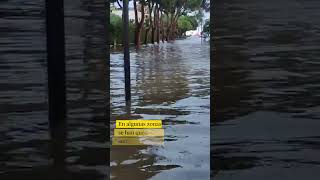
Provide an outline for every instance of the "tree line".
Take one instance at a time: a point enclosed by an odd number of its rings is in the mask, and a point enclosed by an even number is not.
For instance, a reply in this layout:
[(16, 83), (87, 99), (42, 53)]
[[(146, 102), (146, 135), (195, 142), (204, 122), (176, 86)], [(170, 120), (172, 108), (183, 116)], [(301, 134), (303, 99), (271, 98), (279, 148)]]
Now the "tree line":
[[(129, 32), (130, 42), (134, 44), (138, 49), (141, 44), (153, 43), (157, 43), (174, 40), (175, 39), (184, 36), (186, 31), (196, 29), (203, 18), (203, 11), (208, 11), (208, 1), (204, 0), (131, 0), (133, 5), (134, 19), (129, 22)], [(110, 20), (110, 29), (111, 39), (114, 46), (122, 43), (122, 18), (112, 12), (116, 9), (111, 7)], [(111, 0), (112, 5), (117, 4), (118, 7), (122, 8), (122, 4), (121, 0)]]

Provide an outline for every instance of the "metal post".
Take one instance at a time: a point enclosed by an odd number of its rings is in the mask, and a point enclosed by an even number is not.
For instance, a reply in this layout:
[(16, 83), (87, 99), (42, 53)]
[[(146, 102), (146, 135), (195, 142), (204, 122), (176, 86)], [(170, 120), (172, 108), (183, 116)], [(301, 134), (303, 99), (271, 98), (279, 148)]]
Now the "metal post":
[(124, 33), (123, 31), (124, 43), (123, 41), (124, 47), (124, 64), (125, 82), (125, 95), (126, 105), (129, 105), (131, 100), (131, 93), (130, 74), (130, 59), (129, 40), (129, 23), (128, 4), (129, 4), (128, 0), (123, 0), (123, 25)]
[(46, 20), (47, 42), (47, 63), (48, 85), (48, 93), (49, 115), (49, 126), (50, 130), (52, 156), (54, 161), (54, 166), (59, 167), (64, 164), (65, 154), (64, 150), (66, 134), (66, 121), (65, 117), (66, 113), (66, 98), (65, 75), (65, 48), (64, 25), (64, 11), (63, 0), (46, 0)]

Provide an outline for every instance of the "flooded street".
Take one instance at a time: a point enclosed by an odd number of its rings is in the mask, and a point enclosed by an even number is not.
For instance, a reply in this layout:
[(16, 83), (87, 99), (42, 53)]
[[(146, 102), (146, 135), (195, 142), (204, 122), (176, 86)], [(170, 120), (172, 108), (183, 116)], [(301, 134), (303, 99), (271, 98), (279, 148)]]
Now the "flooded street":
[(215, 24), (214, 28), (214, 47), (213, 56), (214, 88), (215, 92), (214, 99), (215, 122), (211, 132), (211, 155), (213, 159), (211, 166), (215, 180), (246, 180), (250, 179), (265, 180), (281, 180), (285, 179), (296, 180), (306, 179), (311, 180), (317, 180), (320, 175), (320, 156), (319, 152), (320, 142), (320, 53), (320, 10), (320, 2), (313, 0), (277, 0), (263, 1), (247, 0), (242, 1), (233, 0), (226, 2), (216, 2), (214, 17)]
[(159, 119), (163, 120), (163, 126), (165, 130), (165, 138), (164, 146), (151, 146), (113, 147), (110, 154), (111, 162), (111, 178), (117, 180), (145, 180), (149, 179), (156, 180), (174, 180), (178, 179), (185, 180), (201, 180), (209, 179), (210, 158), (210, 89), (209, 42), (201, 42), (200, 38), (194, 37), (182, 40), (177, 40), (172, 43), (166, 43), (158, 45), (149, 45), (142, 47), (138, 52), (131, 48), (131, 71), (132, 93), (132, 105), (129, 113), (125, 107), (124, 88), (123, 57), (122, 53), (113, 52), (110, 56), (111, 64), (111, 92), (112, 131), (114, 128), (116, 119)]

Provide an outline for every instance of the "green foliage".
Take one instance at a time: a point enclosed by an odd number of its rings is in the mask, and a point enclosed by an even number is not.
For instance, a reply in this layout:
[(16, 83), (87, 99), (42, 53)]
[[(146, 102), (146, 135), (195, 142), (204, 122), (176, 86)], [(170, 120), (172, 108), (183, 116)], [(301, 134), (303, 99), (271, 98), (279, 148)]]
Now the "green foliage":
[(119, 16), (111, 13), (110, 16), (110, 33), (112, 42), (121, 43), (119, 42), (122, 36), (122, 18)]
[(203, 27), (203, 32), (209, 34), (210, 32), (210, 19), (206, 20), (206, 21)]
[[(177, 8), (181, 8), (185, 10), (183, 11), (190, 12), (194, 11), (200, 8), (202, 3), (202, 0), (153, 0), (158, 3), (159, 3), (161, 10), (165, 12), (166, 13), (174, 13)], [(179, 12), (182, 13), (184, 12)]]
[(203, 10), (201, 9), (199, 9), (195, 16), (198, 22), (201, 22), (204, 16)]
[(196, 16), (186, 16), (188, 20), (188, 22), (189, 20), (192, 25), (192, 29), (196, 29), (197, 28), (199, 24)]
[(192, 30), (194, 28), (190, 20), (190, 17), (188, 16), (181, 16), (180, 18), (179, 16), (178, 23), (178, 28), (181, 33), (183, 33), (189, 30)]
[(134, 43), (135, 29), (135, 25), (134, 20), (131, 20), (129, 23), (129, 41), (130, 43)]
[[(164, 36), (169, 39), (174, 39), (178, 35), (183, 35), (186, 31), (191, 30), (195, 30), (199, 24), (202, 20), (203, 14), (202, 10), (204, 0), (137, 0), (137, 3), (147, 6), (151, 2), (159, 5), (160, 11), (165, 15), (161, 18), (162, 22), (161, 23), (163, 31)], [(110, 33), (111, 41), (116, 45), (122, 44), (123, 38), (123, 26), (122, 17), (112, 14), (111, 10), (110, 19)], [(129, 25), (129, 31), (130, 43), (134, 42), (135, 31), (136, 23), (131, 21)], [(143, 39), (145, 34), (145, 30), (149, 27), (149, 20), (150, 19), (146, 18), (143, 23), (142, 32), (140, 39)], [(108, 2), (116, 4), (118, 3), (122, 4), (123, 0), (111, 0)], [(114, 6), (112, 10), (116, 9)]]
[(185, 4), (184, 8), (189, 12), (195, 11), (199, 9), (200, 9), (202, 2), (202, 0), (186, 0), (185, 3)]
[[(118, 44), (122, 44), (123, 38), (123, 22), (121, 17), (117, 15), (111, 13), (110, 16), (110, 31), (111, 42)], [(134, 36), (134, 30), (135, 26), (133, 21), (130, 21), (129, 24), (129, 34), (130, 42), (133, 42)]]
[(173, 13), (174, 11), (178, 0), (160, 0), (159, 3), (162, 10), (166, 13)]

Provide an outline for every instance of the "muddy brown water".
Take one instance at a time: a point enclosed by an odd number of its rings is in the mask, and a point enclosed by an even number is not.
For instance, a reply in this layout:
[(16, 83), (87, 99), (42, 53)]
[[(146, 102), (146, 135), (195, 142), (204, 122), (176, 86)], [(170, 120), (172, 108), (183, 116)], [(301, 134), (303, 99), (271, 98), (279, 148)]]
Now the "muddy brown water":
[(117, 180), (123, 180), (132, 179), (136, 180), (153, 179), (151, 180), (176, 179), (190, 180), (201, 179), (209, 179), (210, 161), (210, 76), (209, 42), (202, 42), (198, 37), (194, 37), (158, 45), (148, 45), (143, 47), (138, 51), (131, 49), (131, 59), (132, 103), (129, 116), (125, 105), (124, 92), (123, 55), (120, 53), (111, 53), (111, 91), (112, 131), (116, 119), (122, 119), (126, 118), (135, 119), (162, 119), (165, 131), (164, 146), (149, 146), (115, 147), (111, 148), (111, 178)]

